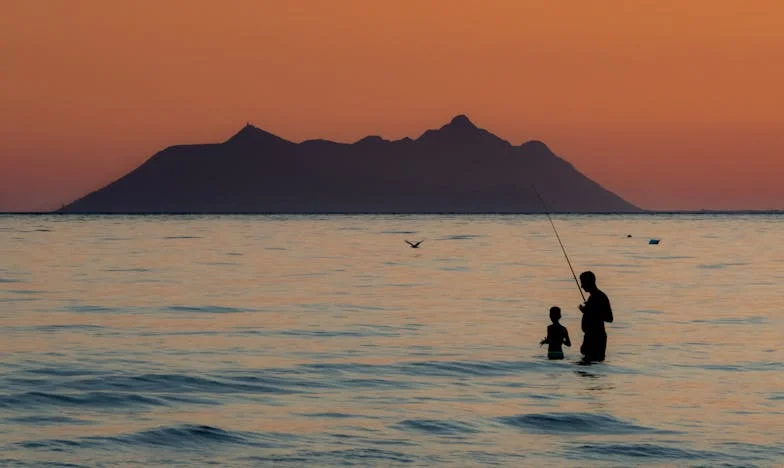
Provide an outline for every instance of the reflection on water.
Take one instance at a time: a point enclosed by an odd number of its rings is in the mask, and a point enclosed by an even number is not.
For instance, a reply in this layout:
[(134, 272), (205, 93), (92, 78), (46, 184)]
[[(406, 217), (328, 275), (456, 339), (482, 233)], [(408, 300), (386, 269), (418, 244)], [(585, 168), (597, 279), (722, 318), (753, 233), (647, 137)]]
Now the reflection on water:
[[(782, 464), (782, 320), (779, 309), (784, 300), (781, 216), (557, 216), (553, 217), (576, 269), (592, 269), (613, 303), (616, 321), (608, 326), (608, 359), (603, 363), (579, 366), (580, 296), (545, 216), (0, 216), (0, 464), (219, 464), (228, 466), (429, 465), (636, 465), (642, 463), (701, 466)], [(564, 361), (548, 361), (538, 342), (546, 332), (549, 306), (559, 305), (573, 341)], [(407, 236), (428, 239), (415, 251), (403, 242)], [(648, 237), (662, 238), (661, 245), (647, 245)]]
[(575, 373), (579, 376), (585, 379), (584, 384), (586, 385), (584, 388), (589, 391), (600, 391), (602, 392), (615, 390), (615, 386), (611, 382), (606, 380), (603, 374), (581, 370), (576, 370)]

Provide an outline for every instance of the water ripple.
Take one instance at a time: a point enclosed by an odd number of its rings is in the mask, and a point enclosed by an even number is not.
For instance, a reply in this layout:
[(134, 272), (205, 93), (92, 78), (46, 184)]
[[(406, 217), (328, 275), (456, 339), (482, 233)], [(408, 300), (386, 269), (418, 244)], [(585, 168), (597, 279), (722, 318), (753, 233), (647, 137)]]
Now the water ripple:
[(67, 416), (57, 415), (33, 415), (29, 416), (24, 416), (7, 418), (7, 421), (20, 424), (43, 425), (77, 424), (82, 425), (96, 424), (95, 422), (79, 419), (72, 418)]
[(165, 406), (169, 403), (164, 399), (150, 396), (145, 396), (129, 393), (107, 392), (90, 392), (77, 394), (53, 393), (34, 391), (0, 396), (0, 407), (9, 409), (28, 408), (38, 408), (42, 406), (48, 406), (61, 407), (65, 406), (80, 407), (115, 408), (126, 408), (136, 406)]
[(471, 425), (463, 422), (442, 420), (424, 419), (411, 419), (398, 422), (394, 427), (406, 431), (412, 431), (437, 435), (460, 435), (476, 433), (478, 429)]
[(238, 313), (245, 312), (248, 310), (231, 307), (208, 305), (204, 306), (169, 306), (168, 310), (176, 312), (208, 313), (220, 314), (229, 313)]
[(309, 451), (301, 452), (299, 456), (316, 466), (320, 464), (341, 464), (352, 465), (359, 464), (366, 467), (368, 463), (378, 464), (377, 463), (387, 464), (394, 463), (412, 463), (416, 461), (415, 459), (405, 453), (387, 450), (372, 448), (353, 448), (349, 449), (328, 451)]
[(572, 454), (574, 458), (583, 458), (587, 455), (594, 454), (600, 455), (604, 460), (607, 456), (618, 457), (626, 457), (638, 459), (644, 458), (659, 459), (676, 459), (680, 460), (713, 459), (717, 458), (720, 454), (704, 451), (683, 449), (662, 445), (646, 443), (634, 443), (632, 444), (586, 444), (575, 448)]
[(573, 433), (606, 434), (653, 433), (675, 433), (668, 431), (663, 431), (638, 425), (620, 420), (608, 415), (581, 413), (548, 413), (544, 414), (527, 414), (512, 416), (505, 416), (497, 419), (507, 425), (528, 431), (551, 433)]
[(283, 387), (289, 383), (282, 379), (277, 379), (274, 385), (269, 384), (270, 379), (265, 379), (254, 376), (248, 376), (241, 380), (237, 379), (204, 376), (200, 377), (178, 374), (143, 374), (141, 375), (103, 375), (92, 378), (60, 383), (60, 387), (78, 390), (127, 391), (147, 393), (192, 393), (221, 394), (244, 393), (264, 393), (287, 394), (302, 391)]
[(10, 459), (0, 459), (0, 466), (7, 467), (45, 467), (68, 468), (86, 468), (90, 465), (82, 465), (62, 462), (62, 461), (55, 462), (43, 461), (35, 461), (33, 462), (8, 458)]
[(205, 446), (220, 445), (231, 445), (276, 448), (289, 446), (292, 437), (285, 434), (270, 433), (264, 434), (236, 431), (228, 431), (214, 426), (183, 424), (185, 425), (166, 426), (132, 433), (113, 436), (92, 436), (73, 439), (49, 439), (24, 441), (19, 443), (20, 447), (53, 450), (102, 447), (113, 449), (118, 445), (134, 447), (147, 446), (151, 447), (204, 450)]

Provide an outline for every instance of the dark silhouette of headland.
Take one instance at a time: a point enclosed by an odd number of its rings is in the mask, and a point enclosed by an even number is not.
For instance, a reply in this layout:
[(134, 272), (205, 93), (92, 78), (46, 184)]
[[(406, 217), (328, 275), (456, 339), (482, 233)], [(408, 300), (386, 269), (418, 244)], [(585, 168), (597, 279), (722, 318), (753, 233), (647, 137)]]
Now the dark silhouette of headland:
[(293, 143), (249, 124), (223, 143), (172, 146), (156, 154), (130, 173), (58, 210), (64, 213), (542, 213), (543, 209), (532, 186), (543, 195), (551, 212), (631, 213), (643, 211), (589, 179), (539, 141), (530, 141), (516, 146), (475, 125), (463, 114), (440, 128), (428, 130), (416, 139), (386, 140), (377, 136), (368, 136), (352, 144), (315, 140)]

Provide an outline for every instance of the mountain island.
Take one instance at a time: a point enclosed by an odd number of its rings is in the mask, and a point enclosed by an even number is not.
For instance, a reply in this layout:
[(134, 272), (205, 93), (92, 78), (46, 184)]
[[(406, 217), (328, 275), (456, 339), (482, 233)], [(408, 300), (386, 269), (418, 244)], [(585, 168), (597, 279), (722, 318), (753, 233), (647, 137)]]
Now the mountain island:
[(393, 141), (376, 136), (368, 136), (352, 144), (315, 140), (294, 143), (248, 124), (224, 143), (173, 146), (160, 151), (130, 173), (60, 209), (63, 213), (542, 213), (545, 209), (537, 194), (541, 194), (549, 212), (595, 213), (638, 212), (643, 211), (591, 180), (539, 141), (530, 141), (516, 146), (475, 125), (462, 114), (440, 128), (425, 131), (418, 139), (405, 138)]

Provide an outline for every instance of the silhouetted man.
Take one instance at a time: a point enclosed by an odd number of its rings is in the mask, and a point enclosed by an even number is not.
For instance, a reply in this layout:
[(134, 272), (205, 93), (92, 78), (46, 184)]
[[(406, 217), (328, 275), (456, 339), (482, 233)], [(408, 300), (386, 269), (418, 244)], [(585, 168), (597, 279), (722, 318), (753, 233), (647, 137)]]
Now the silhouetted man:
[(609, 299), (596, 285), (596, 276), (590, 271), (586, 271), (580, 274), (581, 287), (591, 295), (585, 303), (578, 307), (583, 314), (581, 324), (585, 336), (580, 351), (584, 355), (583, 361), (603, 361), (605, 357), (607, 338), (604, 322), (613, 323), (613, 315)]

